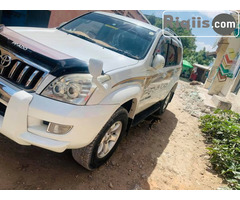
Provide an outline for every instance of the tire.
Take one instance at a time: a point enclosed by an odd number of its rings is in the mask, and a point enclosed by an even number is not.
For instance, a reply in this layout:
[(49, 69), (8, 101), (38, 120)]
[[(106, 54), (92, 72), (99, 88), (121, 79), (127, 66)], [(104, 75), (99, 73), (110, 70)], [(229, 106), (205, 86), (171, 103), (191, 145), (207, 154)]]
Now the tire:
[(72, 151), (72, 155), (76, 162), (83, 166), (85, 168), (89, 170), (93, 170), (99, 167), (105, 163), (111, 156), (114, 152), (119, 144), (126, 131), (128, 120), (128, 113), (124, 108), (120, 107), (112, 116), (102, 129), (95, 138), (88, 146), (78, 149), (73, 149)]
[(166, 110), (168, 105), (171, 101), (173, 97), (174, 93), (172, 92), (170, 92), (165, 99), (160, 102), (160, 107), (158, 111), (156, 112), (155, 113), (155, 114), (160, 115), (162, 115)]

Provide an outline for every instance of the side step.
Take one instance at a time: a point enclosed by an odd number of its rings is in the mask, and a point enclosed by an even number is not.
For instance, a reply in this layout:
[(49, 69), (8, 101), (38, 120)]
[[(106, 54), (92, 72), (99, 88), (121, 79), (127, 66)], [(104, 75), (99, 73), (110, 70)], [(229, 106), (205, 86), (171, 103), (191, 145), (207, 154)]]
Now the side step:
[(158, 102), (145, 110), (141, 112), (135, 116), (133, 121), (131, 125), (131, 126), (135, 126), (146, 119), (146, 118), (154, 113), (160, 108), (161, 102), (162, 101)]

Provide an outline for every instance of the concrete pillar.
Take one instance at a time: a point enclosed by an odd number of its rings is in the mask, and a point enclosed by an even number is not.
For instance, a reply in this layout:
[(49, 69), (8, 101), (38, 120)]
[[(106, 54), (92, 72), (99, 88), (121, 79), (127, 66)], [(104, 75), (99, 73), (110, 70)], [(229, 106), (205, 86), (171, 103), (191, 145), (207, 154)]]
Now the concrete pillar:
[[(233, 87), (232, 85), (231, 92), (234, 92), (235, 88), (236, 88), (238, 83), (239, 83), (240, 79), (240, 71), (237, 76), (234, 80)], [(239, 91), (239, 93), (240, 93), (240, 92)]]
[[(236, 53), (234, 60), (234, 61), (231, 66), (231, 71), (233, 72), (235, 68), (238, 68), (239, 66), (238, 58), (237, 55), (240, 51), (240, 38), (229, 38), (229, 42), (228, 49), (230, 49), (230, 47), (233, 51), (234, 49), (235, 55)], [(231, 78), (228, 78), (223, 87), (220, 94), (224, 96), (227, 96), (228, 94), (231, 90), (234, 84), (235, 78), (235, 77)]]
[(209, 90), (208, 94), (212, 94), (211, 95), (215, 94), (219, 94), (224, 84), (224, 82), (219, 81), (217, 76), (218, 71), (218, 67), (219, 67), (222, 61), (223, 57), (225, 54), (227, 48), (229, 44), (228, 42), (228, 38), (221, 38), (221, 39), (218, 44), (217, 55), (217, 56), (214, 63), (208, 78), (206, 82), (204, 87), (209, 89)]
[(222, 60), (223, 56), (224, 55), (229, 44), (227, 40), (227, 38), (221, 38), (218, 44), (217, 52), (217, 56), (213, 65), (206, 81), (204, 87), (208, 89), (210, 88), (213, 82), (215, 77), (216, 77), (217, 70)]

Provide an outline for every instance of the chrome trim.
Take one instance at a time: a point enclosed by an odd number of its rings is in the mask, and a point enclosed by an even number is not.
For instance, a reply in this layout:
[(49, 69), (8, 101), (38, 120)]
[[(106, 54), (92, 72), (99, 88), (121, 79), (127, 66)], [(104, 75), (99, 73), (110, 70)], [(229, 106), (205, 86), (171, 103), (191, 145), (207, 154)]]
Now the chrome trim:
[(46, 69), (35, 63), (33, 63), (33, 62), (26, 59), (7, 49), (3, 47), (0, 44), (1, 55), (2, 53), (2, 49), (4, 53), (10, 54), (10, 55), (12, 59), (12, 60), (17, 59), (27, 64), (28, 65), (32, 66), (40, 70), (41, 71), (46, 72), (44, 73), (49, 73), (49, 70)]
[[(12, 59), (11, 56), (10, 56), (7, 54), (2, 54), (0, 57), (0, 62), (1, 66), (5, 68), (6, 67), (8, 67), (11, 63)], [(6, 61), (7, 63), (5, 66)]]
[(0, 67), (0, 74), (2, 74), (5, 68), (5, 66), (4, 68), (1, 64)]
[(0, 80), (0, 102), (6, 106), (7, 106), (8, 103), (12, 95), (17, 92), (17, 91), (10, 87), (8, 85), (1, 81), (1, 78)]
[(35, 86), (37, 89), (40, 84), (41, 82), (42, 84), (43, 78), (44, 77), (40, 77), (38, 81)]
[[(9, 50), (5, 48), (0, 45), (0, 48), (1, 54), (6, 54), (11, 55), (9, 56), (13, 59), (11, 60), (18, 60), (23, 63), (27, 65), (31, 66), (39, 70), (40, 71), (44, 72), (43, 73), (42, 77), (39, 79), (42, 81), (44, 80), (49, 73), (49, 70), (46, 69), (37, 64), (30, 61), (24, 58)], [(13, 82), (10, 83), (13, 84), (15, 86), (25, 90), (25, 91), (32, 92), (37, 90), (40, 84), (40, 81), (35, 85), (35, 87), (31, 89), (29, 89), (23, 88), (17, 84), (16, 84)], [(3, 78), (4, 80), (4, 77), (0, 77)]]
[(35, 70), (31, 76), (29, 78), (25, 85), (25, 87), (28, 87), (31, 83), (34, 78), (39, 72), (38, 70)]
[(21, 63), (20, 61), (17, 61), (12, 68), (9, 74), (8, 73), (8, 78), (12, 78), (13, 75), (16, 70)]
[(24, 68), (19, 75), (17, 79), (17, 82), (20, 83), (21, 82), (24, 75), (29, 68), (29, 66), (25, 66)]

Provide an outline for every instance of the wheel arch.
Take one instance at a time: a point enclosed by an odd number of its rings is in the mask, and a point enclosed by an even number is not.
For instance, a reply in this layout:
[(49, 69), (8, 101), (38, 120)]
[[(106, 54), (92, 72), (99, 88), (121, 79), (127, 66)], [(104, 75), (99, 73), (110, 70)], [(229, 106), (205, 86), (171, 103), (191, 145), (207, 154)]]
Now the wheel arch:
[(178, 82), (176, 83), (175, 84), (172, 88), (171, 91), (172, 93), (170, 98), (169, 103), (172, 101), (174, 94), (178, 85)]
[(123, 107), (127, 110), (129, 114), (129, 118), (133, 118), (141, 95), (142, 93), (142, 89), (140, 85), (136, 84), (132, 85), (130, 85), (123, 87), (122, 87), (116, 90), (103, 99), (101, 103), (99, 104), (118, 104), (118, 105)]

